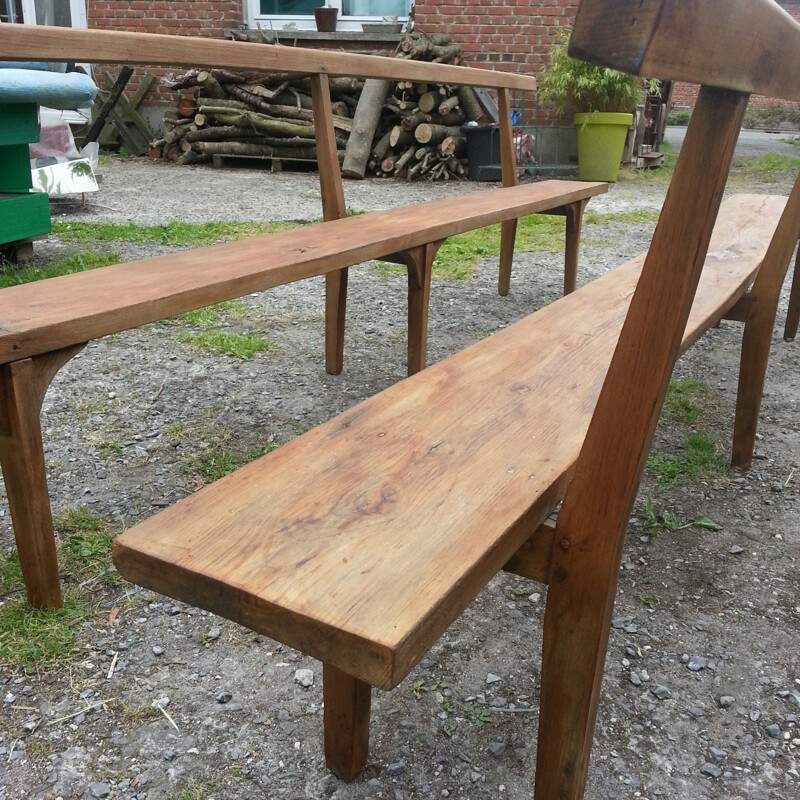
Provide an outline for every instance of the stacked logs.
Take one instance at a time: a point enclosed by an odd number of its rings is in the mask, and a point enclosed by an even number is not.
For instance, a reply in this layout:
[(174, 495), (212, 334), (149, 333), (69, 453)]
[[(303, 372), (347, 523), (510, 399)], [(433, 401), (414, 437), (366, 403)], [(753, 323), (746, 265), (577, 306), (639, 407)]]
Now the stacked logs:
[[(191, 69), (182, 75), (164, 79), (163, 83), (174, 90), (197, 89), (196, 95), (181, 98), (173, 113), (165, 116), (165, 132), (162, 138), (151, 143), (149, 154), (152, 159), (163, 158), (183, 164), (203, 163), (218, 157), (254, 157), (278, 160), (317, 160), (309, 79), (285, 74), (238, 73), (220, 69)], [(363, 83), (353, 78), (334, 78), (330, 80), (334, 126), (338, 149), (343, 153), (352, 123), (351, 115), (357, 104), (357, 96)]]
[[(367, 171), (381, 177), (441, 180), (466, 177), (466, 142), (461, 127), (464, 122), (481, 118), (483, 111), (472, 88), (465, 87), (343, 78), (329, 79), (334, 129), (344, 177), (363, 178)], [(179, 76), (162, 79), (165, 86), (177, 91), (196, 89), (194, 96), (183, 95), (173, 112), (165, 115), (165, 136), (151, 143), (149, 155), (183, 164), (203, 163), (219, 157), (254, 157), (278, 160), (317, 160), (309, 79), (297, 75), (244, 73), (220, 69), (191, 69)], [(428, 36), (418, 31), (405, 34), (394, 57), (445, 63), (460, 63), (460, 46), (450, 44), (446, 36)]]
[[(466, 140), (461, 126), (468, 121), (475, 121), (483, 117), (483, 110), (472, 88), (464, 86), (433, 85), (401, 81), (393, 84), (384, 102), (383, 111), (376, 127), (371, 154), (367, 164), (368, 171), (379, 177), (404, 177), (410, 180), (426, 177), (432, 180), (443, 180), (466, 177)], [(459, 64), (461, 56), (461, 47), (450, 43), (446, 35), (427, 35), (419, 30), (405, 34), (398, 47), (395, 57), (443, 63)]]

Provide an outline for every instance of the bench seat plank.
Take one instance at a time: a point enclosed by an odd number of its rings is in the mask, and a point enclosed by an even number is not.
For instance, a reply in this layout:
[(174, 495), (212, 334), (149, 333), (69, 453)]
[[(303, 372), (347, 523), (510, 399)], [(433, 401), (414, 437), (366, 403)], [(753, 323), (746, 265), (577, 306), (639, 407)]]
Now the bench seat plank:
[(606, 183), (550, 180), (344, 218), (305, 228), (302, 237), (292, 230), (246, 240), (205, 247), (3, 289), (0, 316), (0, 364), (59, 349), (229, 299), (389, 255), (518, 216), (526, 216), (585, 199), (606, 191)]
[[(123, 575), (134, 582), (207, 609), (284, 642), (373, 685), (387, 689), (397, 685), (431, 645), (557, 505), (570, 478), (644, 259), (643, 255), (538, 312), (368, 400), (122, 534), (114, 545), (114, 559)], [(786, 199), (760, 196), (732, 198), (723, 205), (683, 349), (724, 312), (732, 285), (746, 287), (757, 270)]]

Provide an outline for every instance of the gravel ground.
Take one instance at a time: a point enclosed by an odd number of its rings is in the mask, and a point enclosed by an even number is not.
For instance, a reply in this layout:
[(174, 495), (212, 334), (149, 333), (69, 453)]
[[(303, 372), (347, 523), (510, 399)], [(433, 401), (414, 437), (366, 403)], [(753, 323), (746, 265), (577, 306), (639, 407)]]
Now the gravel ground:
[[(534, 779), (544, 588), (512, 575), (497, 576), (396, 691), (373, 693), (370, 761), (361, 778), (347, 786), (327, 773), (322, 755), (321, 664), (301, 654), (204, 612), (131, 587), (97, 587), (97, 613), (80, 631), (81, 655), (70, 665), (29, 674), (0, 663), (0, 798), (121, 798), (195, 800), (242, 798), (520, 798), (531, 796)], [(753, 470), (663, 489), (647, 474), (628, 531), (586, 797), (794, 800), (800, 795), (800, 646), (800, 585), (797, 565), (800, 554), (800, 350), (775, 335)], [(278, 343), (278, 350), (245, 362), (198, 353), (179, 339), (188, 323), (153, 325), (93, 342), (58, 374), (46, 398), (43, 416), (48, 477), (55, 511), (83, 505), (121, 530), (200, 486), (200, 459), (222, 447), (241, 455), (287, 440), (402, 378), (405, 371), (405, 279), (366, 266), (352, 271), (344, 374), (334, 378), (323, 371), (323, 283), (317, 279), (248, 297), (222, 318), (231, 331), (262, 332)], [(322, 216), (315, 175), (230, 169), (216, 170), (117, 160), (105, 167), (102, 189), (86, 207), (60, 202), (63, 219), (115, 222), (312, 219)], [(429, 361), (437, 361), (558, 298), (562, 256), (535, 251), (516, 258), (510, 297), (496, 296), (497, 259), (486, 259), (472, 280), (434, 283), (431, 294)], [(740, 326), (724, 321), (679, 361), (677, 375), (703, 380), (710, 390), (699, 422), (661, 424), (653, 448), (676, 453), (692, 428), (715, 435), (729, 457)], [(647, 247), (653, 225), (587, 225), (579, 279), (585, 283)], [(486, 188), (475, 184), (411, 185), (368, 181), (346, 185), (348, 206), (365, 210)], [(589, 206), (600, 211), (659, 208), (667, 184), (641, 179), (622, 181)], [(694, 527), (648, 535), (646, 496), (659, 514), (689, 521), (703, 515), (721, 525), (720, 531)], [(13, 540), (5, 495), (0, 483), (0, 544), (9, 549)], [(108, 244), (128, 260), (173, 248)], [(739, 179), (735, 190), (788, 191), (784, 181), (748, 185)], [(37, 247), (38, 259), (64, 251), (67, 246), (53, 238)], [(786, 284), (777, 319), (782, 329), (789, 289)], [(17, 601), (19, 587), (0, 599)]]

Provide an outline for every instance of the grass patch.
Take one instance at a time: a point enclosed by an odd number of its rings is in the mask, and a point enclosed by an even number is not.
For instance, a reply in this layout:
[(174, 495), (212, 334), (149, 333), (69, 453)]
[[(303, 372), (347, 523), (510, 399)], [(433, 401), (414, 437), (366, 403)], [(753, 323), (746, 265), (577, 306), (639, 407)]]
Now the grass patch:
[(98, 450), (100, 455), (104, 460), (109, 461), (115, 459), (120, 456), (125, 448), (134, 442), (130, 440), (112, 439), (114, 440), (103, 440), (98, 445)]
[[(63, 567), (68, 569), (79, 580), (103, 574), (111, 568), (110, 551), (115, 535), (102, 518), (92, 514), (84, 505), (61, 513), (54, 517), (54, 529), (62, 537), (59, 549), (59, 559)], [(117, 573), (114, 571), (106, 574), (112, 584), (116, 584), (120, 580)]]
[(755, 158), (744, 158), (736, 161), (734, 172), (744, 175), (763, 178), (776, 177), (789, 173), (795, 173), (800, 167), (800, 159), (773, 152), (769, 152)]
[(211, 483), (231, 473), (240, 467), (263, 456), (277, 448), (279, 444), (268, 443), (264, 446), (251, 449), (245, 453), (238, 452), (228, 449), (220, 440), (212, 439), (206, 449), (191, 457), (189, 461), (190, 471), (199, 477), (206, 484)]
[(590, 209), (585, 212), (584, 219), (584, 224), (589, 225), (614, 224), (614, 223), (625, 224), (644, 224), (657, 222), (660, 215), (660, 211), (654, 210), (634, 210), (623, 212), (598, 212)]
[(220, 324), (223, 320), (223, 315), (227, 313), (236, 318), (240, 318), (245, 315), (246, 307), (245, 302), (240, 299), (225, 301), (217, 304), (183, 313), (177, 318), (181, 321), (199, 327), (212, 327)]
[(670, 381), (667, 391), (662, 412), (662, 416), (666, 419), (687, 422), (696, 422), (700, 417), (702, 412), (709, 402), (709, 388), (707, 384), (701, 381), (693, 379), (680, 379)]
[(381, 278), (386, 279), (397, 276), (404, 276), (407, 272), (407, 268), (403, 265), (380, 261), (375, 261), (370, 266), (371, 270), (379, 275)]
[(123, 224), (71, 222), (63, 222), (53, 221), (53, 231), (65, 242), (88, 242), (121, 241), (142, 244), (156, 244), (180, 246), (196, 246), (255, 237), (297, 227), (297, 223), (272, 221), (263, 223), (247, 222), (216, 222), (198, 223), (170, 222), (164, 225), (146, 226), (133, 223)]
[(80, 252), (71, 254), (65, 258), (50, 262), (40, 267), (29, 267), (22, 269), (15, 269), (7, 267), (0, 270), (0, 288), (23, 284), (60, 276), (94, 269), (120, 263), (121, 259), (118, 253), (107, 253)]
[(224, 355), (241, 359), (248, 359), (260, 352), (266, 352), (275, 351), (278, 347), (277, 343), (261, 335), (252, 335), (238, 334), (222, 331), (207, 331), (195, 334), (184, 334), (178, 337), (180, 341), (187, 343), (193, 348), (202, 352)]
[(18, 586), (22, 586), (23, 578), (17, 550), (13, 549), (4, 554), (0, 563), (0, 590), (7, 591)]
[(28, 671), (50, 667), (70, 661), (78, 652), (77, 630), (82, 622), (91, 616), (92, 611), (75, 592), (65, 591), (63, 607), (56, 611), (43, 611), (31, 608), (25, 598), (6, 601), (0, 608), (0, 660)]
[(676, 455), (659, 453), (652, 453), (647, 460), (647, 467), (661, 486), (673, 486), (678, 484), (716, 476), (727, 472), (727, 464), (718, 452), (716, 440), (711, 436), (698, 433), (692, 433), (688, 436), (683, 451)]

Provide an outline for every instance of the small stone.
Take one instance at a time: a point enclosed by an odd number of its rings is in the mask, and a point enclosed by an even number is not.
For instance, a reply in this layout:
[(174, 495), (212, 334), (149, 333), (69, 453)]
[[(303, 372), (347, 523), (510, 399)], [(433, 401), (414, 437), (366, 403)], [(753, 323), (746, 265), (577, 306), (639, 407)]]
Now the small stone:
[(490, 743), (489, 747), (492, 755), (496, 757), (500, 757), (506, 750), (506, 744), (503, 742), (496, 741)]
[(299, 669), (295, 671), (294, 677), (294, 681), (303, 687), (308, 688), (312, 686), (314, 682), (314, 674), (312, 670), (308, 669)]
[(732, 707), (736, 701), (734, 696), (728, 695), (724, 695), (719, 698), (719, 707), (726, 709)]
[(708, 660), (701, 656), (694, 656), (689, 659), (686, 665), (690, 671), (698, 672), (702, 670), (707, 666)]
[(493, 673), (489, 672), (486, 678), (486, 684), (493, 684), (501, 681), (502, 679), (501, 677)]
[(219, 639), (221, 634), (221, 629), (218, 627), (212, 627), (208, 632), (205, 637), (207, 641), (213, 641)]
[(744, 548), (739, 545), (733, 545), (728, 549), (729, 554), (738, 555), (744, 552)]
[(474, 770), (473, 769), (470, 773), (470, 781), (473, 783), (480, 781), (482, 777), (481, 773), (478, 772)]
[(40, 723), (36, 720), (29, 720), (24, 722), (22, 727), (24, 731), (28, 733), (34, 732)]
[(782, 482), (778, 481), (774, 482), (773, 482), (771, 486), (771, 490), (776, 493), (782, 493), (784, 488)]
[(406, 766), (405, 760), (401, 759), (394, 763), (390, 764), (387, 768), (387, 773), (389, 776), (396, 777), (404, 773)]
[(175, 751), (167, 750), (162, 755), (163, 761), (171, 762), (175, 759), (176, 755)]
[(769, 724), (765, 729), (766, 733), (770, 738), (775, 739), (780, 738), (781, 732), (780, 727), (776, 724)]
[(176, 616), (180, 614), (181, 613), (181, 609), (179, 606), (175, 605), (168, 610), (168, 614), (171, 616)]
[(636, 671), (631, 670), (629, 677), (631, 684), (637, 687), (640, 686), (642, 682), (640, 677)]
[(152, 647), (152, 651), (155, 656), (161, 656), (165, 653), (164, 648), (161, 647), (156, 645)]
[(701, 768), (700, 771), (703, 775), (714, 779), (719, 778), (722, 774), (722, 769), (718, 766), (709, 762), (705, 762)]
[(227, 704), (233, 697), (232, 692), (224, 691), (217, 694), (216, 698), (216, 702), (220, 704)]
[(669, 689), (663, 685), (659, 684), (651, 689), (651, 692), (657, 699), (662, 700), (670, 699), (672, 695)]
[(718, 763), (723, 760), (727, 757), (727, 751), (719, 748), (713, 747), (709, 747), (709, 754), (714, 762)]
[(756, 722), (760, 719), (761, 713), (760, 711), (754, 710), (749, 713), (749, 719), (754, 722)]
[(107, 781), (92, 783), (89, 788), (92, 797), (100, 799), (108, 797), (111, 793), (111, 786)]
[(643, 682), (648, 682), (650, 679), (649, 673), (646, 669), (642, 669), (639, 673), (639, 676)]
[(800, 707), (800, 691), (795, 690), (791, 690), (788, 695), (788, 699), (796, 706)]

